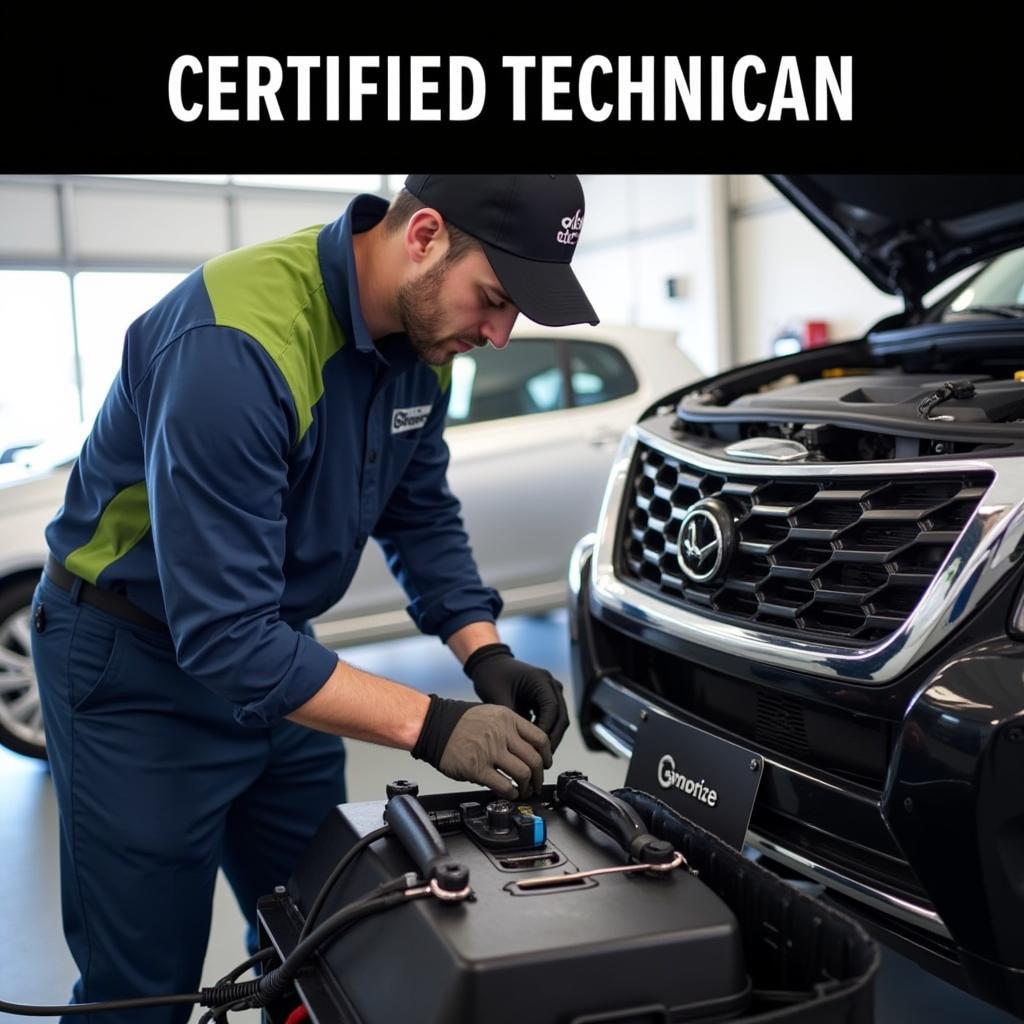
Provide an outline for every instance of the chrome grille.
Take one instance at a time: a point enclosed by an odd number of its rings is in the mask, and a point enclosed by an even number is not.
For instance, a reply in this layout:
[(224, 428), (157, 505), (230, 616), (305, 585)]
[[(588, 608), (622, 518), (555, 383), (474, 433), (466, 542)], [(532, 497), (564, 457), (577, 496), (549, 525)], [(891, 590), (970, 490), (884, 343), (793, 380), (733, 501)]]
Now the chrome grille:
[[(991, 472), (921, 473), (887, 480), (830, 476), (786, 480), (708, 472), (641, 444), (632, 465), (620, 544), (620, 573), (643, 589), (692, 608), (773, 631), (810, 633), (855, 644), (878, 643), (898, 629), (916, 606), (991, 483)], [(714, 581), (696, 585), (683, 575), (678, 560), (680, 525), (690, 505), (710, 496), (725, 501), (733, 515), (738, 539), (733, 557)]]

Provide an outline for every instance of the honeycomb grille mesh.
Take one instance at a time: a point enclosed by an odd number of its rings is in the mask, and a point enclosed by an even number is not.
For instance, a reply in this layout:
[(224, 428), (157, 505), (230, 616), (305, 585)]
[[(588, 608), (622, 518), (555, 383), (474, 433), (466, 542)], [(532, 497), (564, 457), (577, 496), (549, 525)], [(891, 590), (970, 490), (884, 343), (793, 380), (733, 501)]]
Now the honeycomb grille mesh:
[[(680, 605), (751, 624), (767, 632), (800, 632), (856, 644), (876, 643), (896, 631), (915, 608), (991, 483), (991, 473), (935, 473), (881, 480), (860, 477), (786, 480), (708, 473), (642, 444), (633, 463), (620, 542), (619, 570), (625, 578)], [(701, 585), (684, 576), (678, 559), (680, 527), (689, 507), (705, 498), (716, 498), (727, 504), (735, 523), (736, 543), (731, 557), (715, 578)]]

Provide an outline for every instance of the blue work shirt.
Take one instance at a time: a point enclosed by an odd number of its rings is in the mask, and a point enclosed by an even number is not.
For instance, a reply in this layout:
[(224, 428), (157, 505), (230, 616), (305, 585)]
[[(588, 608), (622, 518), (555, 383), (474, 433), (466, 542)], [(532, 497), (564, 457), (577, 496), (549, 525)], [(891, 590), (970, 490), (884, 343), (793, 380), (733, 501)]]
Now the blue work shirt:
[(242, 724), (267, 725), (305, 703), (328, 680), (338, 655), (301, 631), (301, 624), (329, 609), (346, 592), (368, 537), (376, 538), (409, 599), (408, 611), (421, 631), (445, 639), (467, 623), (496, 620), (502, 599), (480, 580), (462, 524), (459, 504), (446, 485), (448, 450), (443, 438), (451, 371), (421, 363), (404, 334), (372, 341), (361, 312), (351, 235), (377, 224), (388, 207), (383, 198), (361, 194), (335, 222), (218, 256), (198, 268), (127, 330), (122, 365), (70, 477), (64, 506), (45, 531), (50, 549), (69, 570), (101, 587), (115, 590), (169, 627), (180, 667), (233, 703)]

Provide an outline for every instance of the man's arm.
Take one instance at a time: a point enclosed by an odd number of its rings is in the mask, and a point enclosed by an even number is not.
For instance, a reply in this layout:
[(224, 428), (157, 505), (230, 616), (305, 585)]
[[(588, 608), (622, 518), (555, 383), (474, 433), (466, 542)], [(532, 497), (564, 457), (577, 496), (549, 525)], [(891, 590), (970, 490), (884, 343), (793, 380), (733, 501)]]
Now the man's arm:
[(547, 734), (507, 707), (448, 700), (432, 694), (429, 698), (407, 687), (340, 662), (326, 682), (307, 702), (286, 717), (307, 727), (408, 750), (453, 779), (479, 783), (511, 799), (524, 798), (541, 789), (544, 769), (551, 766), (551, 749)]
[(167, 617), (179, 667), (235, 705), (241, 723), (265, 726), (287, 716), (322, 730), (408, 749), (452, 777), (491, 786), (508, 796), (525, 795), (540, 783), (544, 763), (551, 763), (547, 735), (509, 710), (427, 696), (340, 663), (334, 652), (280, 619), (286, 524), (282, 504), (288, 488), (288, 463), (295, 427), (294, 404), (276, 368), (253, 339), (229, 328), (200, 327), (165, 347), (135, 384), (133, 394), (146, 452), (146, 481), (153, 542)]
[(304, 704), (286, 717), (296, 722), (314, 729), (409, 751), (413, 749), (422, 730), (430, 700), (425, 694), (385, 678), (363, 671), (340, 660), (326, 683)]
[(514, 709), (518, 714), (532, 721), (549, 736), (554, 750), (569, 724), (561, 684), (545, 670), (513, 659), (510, 649), (501, 643), (494, 622), (502, 607), (499, 594), (482, 583), (462, 523), (459, 504), (447, 485), (448, 449), (442, 434), (449, 395), (447, 389), (440, 394), (417, 442), (417, 449), (374, 531), (392, 571), (410, 597), (409, 612), (422, 632), (439, 635), (463, 665), (482, 700)]
[(463, 665), (476, 650), (486, 645), (502, 642), (501, 641), (494, 623), (487, 621), (469, 623), (448, 637), (447, 646)]
[(178, 667), (234, 705), (236, 717), (244, 725), (267, 726), (307, 701), (337, 666), (337, 655), (281, 619), (287, 521), (282, 507), (289, 488), (288, 463), (298, 421), (292, 396), (281, 372), (257, 341), (232, 328), (209, 325), (194, 328), (161, 349), (134, 385), (132, 398), (139, 420), (145, 454), (145, 481), (152, 539), (168, 628), (173, 638)]

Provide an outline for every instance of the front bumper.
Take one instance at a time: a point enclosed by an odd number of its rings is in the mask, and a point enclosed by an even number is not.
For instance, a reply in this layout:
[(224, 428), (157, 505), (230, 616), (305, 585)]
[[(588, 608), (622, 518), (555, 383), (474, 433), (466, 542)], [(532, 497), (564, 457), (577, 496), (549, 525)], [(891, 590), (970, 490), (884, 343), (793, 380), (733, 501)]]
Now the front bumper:
[[(883, 686), (820, 680), (773, 664), (726, 655), (663, 630), (648, 618), (633, 617), (594, 598), (590, 582), (592, 538), (585, 538), (573, 556), (570, 605), (573, 674), (579, 717), (587, 745), (629, 757), (640, 712), (651, 705), (707, 731), (761, 751), (767, 765), (746, 840), (769, 860), (825, 886), (830, 898), (852, 911), (879, 936), (932, 971), (998, 1005), (1024, 1013), (1024, 787), (1024, 645), (1005, 639), (1006, 610), (1014, 591), (1007, 583), (957, 637), (903, 677)], [(747, 717), (734, 711), (746, 695), (788, 715), (763, 730), (761, 709)], [(801, 722), (815, 722), (826, 742), (801, 748), (793, 739)]]

